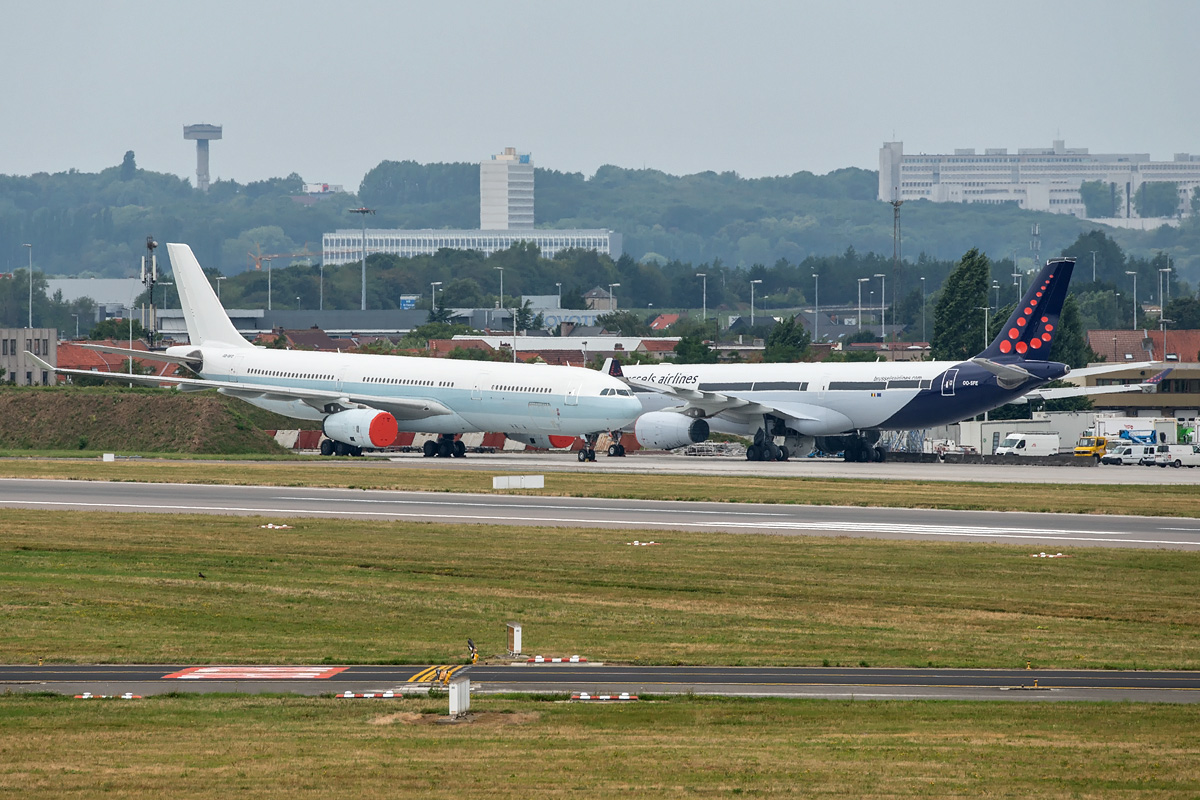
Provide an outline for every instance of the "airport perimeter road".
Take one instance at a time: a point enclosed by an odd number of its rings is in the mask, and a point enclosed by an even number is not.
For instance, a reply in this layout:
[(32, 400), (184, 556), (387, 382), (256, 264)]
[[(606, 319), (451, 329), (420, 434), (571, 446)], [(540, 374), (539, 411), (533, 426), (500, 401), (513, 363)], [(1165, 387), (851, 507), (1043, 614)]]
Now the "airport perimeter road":
[(643, 538), (660, 538), (669, 531), (851, 536), (946, 541), (981, 541), (1028, 545), (1033, 552), (1083, 546), (1125, 547), (1200, 550), (1200, 520), (1182, 518), (819, 506), (711, 503), (491, 495), (483, 503), (478, 495), (301, 488), (0, 479), (0, 507), (178, 514), (190, 513), (264, 516), (279, 521), (304, 517), (425, 521), (532, 526), (615, 528)]
[[(540, 665), (514, 664), (443, 667), (455, 677), (469, 675), (474, 693), (530, 692), (611, 694), (625, 692), (633, 695), (686, 693), (735, 696), (767, 696), (830, 699), (937, 699), (1036, 701), (1054, 700), (1200, 703), (1200, 672), (1167, 672), (1059, 670), (981, 670), (860, 668), (619, 666), (597, 665)], [(436, 666), (313, 666), (49, 665), (45, 666), (0, 666), (0, 691), (48, 691), (64, 694), (120, 695), (127, 692), (143, 696), (173, 692), (287, 692), (306, 695), (392, 692), (396, 694), (427, 691)]]

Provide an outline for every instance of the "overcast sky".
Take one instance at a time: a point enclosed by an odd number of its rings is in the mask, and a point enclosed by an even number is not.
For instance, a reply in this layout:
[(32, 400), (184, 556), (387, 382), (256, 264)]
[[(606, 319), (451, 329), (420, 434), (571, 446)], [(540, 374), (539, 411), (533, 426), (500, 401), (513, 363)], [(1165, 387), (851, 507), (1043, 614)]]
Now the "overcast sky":
[(4, 63), (0, 84), (0, 174), (105, 169), (134, 149), (139, 166), (195, 179), (195, 145), (182, 139), (182, 125), (202, 122), (224, 125), (224, 140), (212, 144), (210, 176), (246, 182), (297, 172), (308, 182), (342, 183), (355, 190), (365, 172), (383, 160), (478, 161), (508, 145), (531, 153), (538, 167), (591, 174), (602, 164), (660, 169), (673, 174), (733, 170), (748, 178), (855, 166), (877, 169), (880, 143), (897, 138), (908, 152), (946, 152), (956, 147), (1038, 147), (1059, 139), (1094, 152), (1148, 152), (1155, 160), (1200, 150), (1200, 72), (1194, 47), (1200, 12), (1197, 0), (957, 1), (701, 2), (643, 0), (595, 2), (355, 2), (208, 0), (202, 2), (42, 0), (4, 3)]

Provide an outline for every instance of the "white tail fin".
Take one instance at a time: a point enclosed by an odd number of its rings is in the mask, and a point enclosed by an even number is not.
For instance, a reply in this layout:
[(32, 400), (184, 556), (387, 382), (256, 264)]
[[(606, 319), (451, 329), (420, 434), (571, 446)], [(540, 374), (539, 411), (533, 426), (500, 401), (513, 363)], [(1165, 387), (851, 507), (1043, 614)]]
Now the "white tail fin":
[(191, 344), (199, 346), (216, 344), (236, 348), (249, 348), (253, 347), (235, 328), (209, 283), (191, 249), (187, 244), (168, 243), (167, 248)]

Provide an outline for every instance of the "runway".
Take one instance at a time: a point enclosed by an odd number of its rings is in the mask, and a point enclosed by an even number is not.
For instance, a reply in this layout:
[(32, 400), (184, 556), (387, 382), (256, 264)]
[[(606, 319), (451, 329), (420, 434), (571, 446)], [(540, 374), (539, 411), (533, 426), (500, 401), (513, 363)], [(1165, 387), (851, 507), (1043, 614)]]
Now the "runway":
[[(512, 663), (474, 666), (445, 665), (452, 677), (470, 676), (473, 693), (629, 693), (635, 696), (684, 693), (749, 697), (760, 696), (824, 699), (906, 700), (921, 699), (1011, 701), (1114, 701), (1200, 703), (1200, 672), (1159, 672), (1060, 670), (879, 669), (870, 668), (614, 666), (608, 665), (539, 665)], [(428, 692), (436, 665), (278, 666), (273, 667), (156, 665), (49, 665), (45, 666), (0, 666), (0, 692), (53, 692), (63, 694), (121, 695), (127, 692), (141, 696), (175, 692), (293, 693), (307, 695), (331, 695), (393, 692), (397, 695)]]
[(1091, 546), (1200, 550), (1200, 520), (1185, 518), (759, 504), (738, 504), (492, 495), (482, 504), (478, 495), (336, 489), (0, 479), (0, 507), (135, 513), (249, 515), (277, 520), (323, 518), (428, 521), (451, 523), (618, 529), (649, 538), (685, 531), (869, 537), (874, 538), (991, 542), (1028, 545), (1032, 552)]

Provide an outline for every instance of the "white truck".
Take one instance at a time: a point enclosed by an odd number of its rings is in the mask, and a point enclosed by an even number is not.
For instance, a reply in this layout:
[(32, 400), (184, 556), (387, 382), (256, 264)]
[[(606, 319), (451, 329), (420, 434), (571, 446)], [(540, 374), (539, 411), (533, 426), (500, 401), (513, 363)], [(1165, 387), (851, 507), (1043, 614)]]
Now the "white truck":
[(1057, 455), (1060, 449), (1060, 436), (1056, 433), (1033, 433), (1009, 432), (995, 450), (995, 455), (1042, 456)]
[(1127, 444), (1141, 444), (1145, 445), (1174, 444), (1177, 440), (1177, 423), (1174, 418), (1156, 417), (1097, 417), (1093, 434), (1107, 437), (1110, 450), (1116, 446)]

